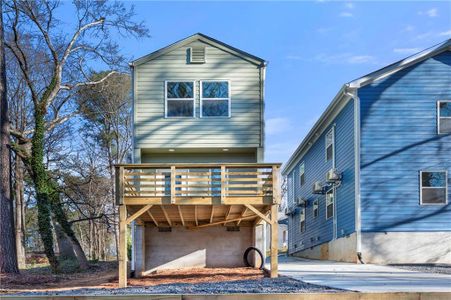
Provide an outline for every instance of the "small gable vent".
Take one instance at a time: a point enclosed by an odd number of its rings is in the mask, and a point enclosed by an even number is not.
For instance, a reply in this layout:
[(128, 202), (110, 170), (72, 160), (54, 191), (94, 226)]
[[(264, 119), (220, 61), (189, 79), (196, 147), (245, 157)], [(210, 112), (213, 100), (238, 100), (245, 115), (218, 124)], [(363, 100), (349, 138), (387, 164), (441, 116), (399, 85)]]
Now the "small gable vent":
[(190, 63), (205, 63), (205, 47), (199, 46), (198, 47), (194, 47), (190, 48), (190, 55), (189, 59)]

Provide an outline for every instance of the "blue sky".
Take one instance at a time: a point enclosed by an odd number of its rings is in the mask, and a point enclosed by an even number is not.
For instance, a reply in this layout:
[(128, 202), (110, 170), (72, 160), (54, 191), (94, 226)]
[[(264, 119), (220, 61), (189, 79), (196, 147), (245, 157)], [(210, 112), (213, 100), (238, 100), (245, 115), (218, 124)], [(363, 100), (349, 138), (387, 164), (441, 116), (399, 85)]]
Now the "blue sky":
[(267, 73), (266, 90), (266, 162), (285, 162), (339, 90), (342, 84), (445, 40), (451, 37), (451, 2), (333, 2), (329, 1), (301, 2), (155, 2), (138, 1), (134, 3), (139, 19), (143, 19), (150, 28), (151, 38), (140, 40), (122, 40), (120, 44), (126, 54), (137, 58), (197, 32), (201, 32), (265, 59), (269, 62)]

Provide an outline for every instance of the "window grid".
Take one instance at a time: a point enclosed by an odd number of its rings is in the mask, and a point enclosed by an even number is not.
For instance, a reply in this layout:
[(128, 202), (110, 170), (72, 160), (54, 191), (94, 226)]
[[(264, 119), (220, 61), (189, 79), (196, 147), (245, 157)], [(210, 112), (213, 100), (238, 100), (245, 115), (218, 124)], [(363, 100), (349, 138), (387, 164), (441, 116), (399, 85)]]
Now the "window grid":
[(305, 205), (304, 205), (301, 210), (300, 215), (300, 230), (301, 232), (305, 232), (306, 228), (306, 210)]
[[(168, 80), (170, 81), (165, 81), (164, 89), (165, 101), (165, 118), (194, 118), (196, 109), (195, 105), (196, 89), (196, 82), (192, 80)], [(191, 98), (168, 98), (168, 83), (179, 83), (181, 82), (188, 82), (193, 84), (193, 97)], [(191, 116), (168, 116), (168, 101), (192, 101), (193, 109), (193, 115)]]
[(335, 131), (333, 126), (327, 133), (325, 136), (325, 156), (326, 162), (332, 160), (332, 162), (334, 162), (335, 150)]
[(334, 199), (335, 197), (333, 188), (326, 193), (326, 220), (332, 218), (334, 215)]
[[(445, 170), (424, 170), (420, 171), (420, 179), (419, 177), (420, 183), (420, 205), (447, 205), (448, 203), (448, 172)], [(444, 186), (437, 187), (423, 186), (423, 174), (426, 173), (444, 173), (445, 175)], [(443, 202), (439, 203), (431, 203), (423, 202), (423, 191), (428, 189), (431, 190), (437, 189), (435, 190), (445, 189), (445, 198)]]
[[(201, 80), (200, 83), (200, 117), (203, 118), (230, 118), (231, 116), (231, 84), (229, 80)], [(227, 82), (228, 86), (228, 97), (226, 98), (204, 98), (203, 95), (203, 83), (205, 82)], [(204, 100), (223, 101), (228, 101), (228, 115), (226, 116), (204, 116), (203, 113), (203, 102)]]
[(451, 133), (451, 129), (450, 131), (442, 131), (441, 121), (444, 120), (449, 120), (450, 123), (451, 121), (451, 115), (449, 116), (442, 116), (441, 113), (441, 107), (440, 107), (442, 103), (449, 103), (450, 106), (451, 104), (451, 100), (439, 100), (441, 101), (437, 101), (437, 130), (438, 134), (447, 134)]
[(303, 186), (305, 183), (305, 163), (303, 163), (305, 162), (301, 163), (299, 170), (300, 174), (300, 186)]

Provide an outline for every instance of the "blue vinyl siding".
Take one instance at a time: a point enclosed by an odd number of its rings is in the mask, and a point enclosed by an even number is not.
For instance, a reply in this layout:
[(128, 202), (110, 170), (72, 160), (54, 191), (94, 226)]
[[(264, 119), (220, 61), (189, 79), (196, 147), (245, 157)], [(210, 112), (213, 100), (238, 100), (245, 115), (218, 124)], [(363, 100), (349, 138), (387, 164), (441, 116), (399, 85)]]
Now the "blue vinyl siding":
[[(326, 172), (332, 168), (332, 161), (325, 161), (325, 136), (331, 127), (335, 125), (335, 156), (336, 166), (343, 174), (343, 182), (336, 190), (335, 200), (337, 220), (337, 238), (355, 232), (355, 207), (354, 152), (354, 101), (350, 100), (331, 124), (316, 141), (299, 162), (287, 176), (288, 202), (289, 207), (295, 207), (294, 202), (297, 197), (302, 197), (308, 200), (306, 210), (306, 232), (300, 233), (300, 209), (299, 206), (289, 218), (289, 254), (333, 240), (333, 218), (326, 220), (326, 210), (325, 195), (312, 195), (312, 187), (315, 181), (325, 182)], [(299, 167), (303, 162), (305, 166), (305, 183), (301, 188), (300, 184)], [(313, 202), (317, 198), (319, 203), (319, 217), (313, 218)]]
[[(451, 205), (420, 206), (419, 170), (448, 170), (448, 190), (451, 194), (451, 135), (437, 135), (437, 100), (451, 100), (451, 51), (446, 51), (360, 89), (358, 93), (361, 101), (361, 199), (362, 231), (451, 231)], [(447, 195), (449, 204), (451, 201), (451, 195)]]

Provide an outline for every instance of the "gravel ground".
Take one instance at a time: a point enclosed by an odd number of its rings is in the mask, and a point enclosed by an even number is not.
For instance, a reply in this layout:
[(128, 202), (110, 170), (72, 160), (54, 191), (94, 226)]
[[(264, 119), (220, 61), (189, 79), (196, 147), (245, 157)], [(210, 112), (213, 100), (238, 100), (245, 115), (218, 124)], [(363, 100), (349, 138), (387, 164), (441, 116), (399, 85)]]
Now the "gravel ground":
[(223, 282), (190, 284), (184, 283), (167, 284), (145, 287), (131, 287), (120, 289), (97, 288), (93, 289), (85, 288), (74, 290), (26, 292), (12, 294), (16, 296), (64, 296), (87, 295), (116, 295), (151, 294), (218, 294), (261, 293), (309, 293), (340, 292), (341, 290), (306, 283), (287, 277), (282, 276), (274, 279), (266, 278), (255, 280), (247, 280)]
[(428, 273), (449, 274), (451, 275), (451, 265), (443, 265), (439, 264), (435, 265), (431, 264), (395, 264), (390, 266), (394, 267), (412, 271), (424, 272)]

